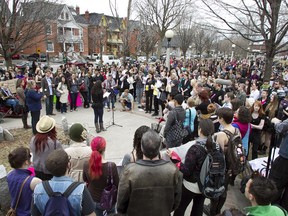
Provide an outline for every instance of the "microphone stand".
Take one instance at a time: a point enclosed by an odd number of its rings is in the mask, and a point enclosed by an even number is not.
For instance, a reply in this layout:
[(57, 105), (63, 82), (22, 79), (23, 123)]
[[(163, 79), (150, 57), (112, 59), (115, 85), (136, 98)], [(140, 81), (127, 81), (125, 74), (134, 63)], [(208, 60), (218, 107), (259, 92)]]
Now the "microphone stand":
[[(112, 108), (112, 123), (105, 128), (107, 129), (112, 126), (115, 126), (122, 127), (124, 126), (115, 123), (114, 112), (114, 110), (113, 105)], [(114, 91), (112, 88), (111, 93), (108, 97), (110, 97), (111, 100), (114, 100), (116, 96), (114, 93)], [(114, 101), (114, 105), (115, 107), (115, 103)], [(112, 103), (110, 100), (111, 104), (112, 105)]]

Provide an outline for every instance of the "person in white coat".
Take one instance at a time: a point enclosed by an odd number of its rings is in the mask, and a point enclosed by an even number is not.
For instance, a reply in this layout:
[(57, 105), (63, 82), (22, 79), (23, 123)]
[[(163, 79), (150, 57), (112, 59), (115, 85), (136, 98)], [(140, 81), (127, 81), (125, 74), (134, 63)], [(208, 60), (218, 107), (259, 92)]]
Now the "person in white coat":
[(61, 78), (61, 82), (58, 84), (57, 91), (60, 95), (60, 99), (59, 100), (61, 104), (61, 113), (67, 113), (68, 94), (69, 94), (68, 88), (66, 83), (66, 79), (63, 75)]

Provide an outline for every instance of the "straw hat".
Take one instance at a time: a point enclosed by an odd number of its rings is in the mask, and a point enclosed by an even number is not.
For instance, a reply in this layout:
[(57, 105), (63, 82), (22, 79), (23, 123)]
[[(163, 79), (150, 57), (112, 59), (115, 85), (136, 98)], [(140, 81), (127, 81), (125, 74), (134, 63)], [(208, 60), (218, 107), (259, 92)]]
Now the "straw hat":
[(54, 119), (46, 115), (40, 118), (40, 119), (36, 125), (36, 129), (38, 133), (47, 133), (52, 130), (55, 126), (56, 123)]

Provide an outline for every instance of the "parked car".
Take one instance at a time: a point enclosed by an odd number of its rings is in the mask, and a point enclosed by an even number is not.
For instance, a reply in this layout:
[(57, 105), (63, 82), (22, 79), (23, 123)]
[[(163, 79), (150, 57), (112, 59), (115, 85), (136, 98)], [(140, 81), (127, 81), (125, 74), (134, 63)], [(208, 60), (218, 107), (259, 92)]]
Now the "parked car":
[[(107, 65), (106, 64), (110, 65), (117, 64), (115, 65), (120, 65), (121, 63), (120, 59), (117, 59), (115, 56), (111, 55), (102, 55), (102, 57), (103, 65)], [(96, 59), (95, 64), (98, 65), (100, 64), (100, 57), (99, 55)]]
[(140, 63), (147, 61), (147, 60), (146, 56), (138, 56), (137, 59)]
[(38, 53), (34, 53), (32, 54), (27, 57), (28, 62), (29, 61), (38, 61), (40, 56)]
[(47, 55), (45, 53), (41, 53), (43, 54), (40, 54), (39, 59), (41, 62), (46, 62), (47, 60)]
[(98, 56), (99, 58), (99, 54), (95, 53), (91, 53), (93, 54), (87, 56), (86, 59), (89, 60), (96, 60), (97, 58)]
[(17, 60), (21, 59), (21, 58), (20, 54), (15, 54), (12, 56), (12, 60)]
[(157, 58), (157, 56), (151, 56), (149, 59), (150, 62), (156, 62)]

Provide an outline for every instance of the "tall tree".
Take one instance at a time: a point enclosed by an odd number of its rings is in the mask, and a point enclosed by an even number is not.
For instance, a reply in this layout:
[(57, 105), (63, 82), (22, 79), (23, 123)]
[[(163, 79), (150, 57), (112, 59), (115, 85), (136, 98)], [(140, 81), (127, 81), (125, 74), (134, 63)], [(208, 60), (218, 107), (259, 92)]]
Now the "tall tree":
[(20, 52), (24, 49), (31, 47), (40, 42), (47, 40), (46, 32), (49, 31), (48, 26), (51, 20), (51, 17), (56, 14), (55, 7), (56, 0), (38, 1), (33, 2), (29, 0), (0, 0), (0, 46), (1, 44), (0, 52), (3, 56), (6, 62), (6, 67), (12, 65), (12, 56)]
[(192, 45), (193, 39), (193, 29), (192, 16), (185, 18), (176, 29), (176, 33), (179, 38), (179, 45), (181, 50), (182, 50), (184, 57), (185, 58), (186, 58), (186, 54), (189, 47), (190, 46)]
[(199, 56), (201, 57), (204, 52), (206, 52), (208, 55), (210, 51), (213, 43), (214, 37), (212, 36), (216, 34), (211, 30), (207, 30), (201, 27), (201, 26), (195, 25), (193, 31), (193, 42), (194, 48)]
[(154, 29), (155, 27), (148, 24), (146, 19), (143, 17), (140, 22), (141, 22), (140, 27), (140, 33), (138, 38), (139, 42), (138, 45), (139, 43), (138, 49), (142, 51), (141, 52), (145, 53), (146, 57), (147, 61), (149, 57), (149, 56), (155, 49), (155, 45), (157, 44), (158, 40), (158, 35), (156, 31), (154, 31)]
[(130, 34), (132, 30), (130, 23), (131, 12), (132, 4), (132, 0), (128, 0), (127, 11), (127, 16), (124, 21), (125, 25), (125, 28), (122, 28), (122, 19), (119, 18), (119, 15), (117, 7), (117, 0), (109, 0), (109, 2), (110, 10), (113, 16), (117, 21), (120, 29), (122, 33), (123, 46), (123, 53), (124, 62), (126, 57), (126, 56), (130, 56), (130, 47), (133, 46), (130, 42)]
[[(169, 29), (173, 29), (179, 25), (184, 16), (186, 11), (192, 4), (192, 0), (139, 0), (136, 2), (136, 6), (138, 14), (146, 18), (148, 23), (148, 25), (155, 26), (155, 30), (158, 34), (159, 38), (158, 44), (162, 44), (162, 42), (165, 36), (165, 32)], [(161, 52), (161, 46), (158, 46), (158, 50), (157, 55), (159, 59)]]
[[(239, 0), (239, 4), (230, 3), (226, 0), (220, 0), (216, 1), (212, 0), (201, 0), (206, 6), (209, 9), (210, 15), (221, 21), (221, 26), (218, 30), (224, 34), (231, 33), (235, 33), (252, 42), (263, 42), (265, 47), (265, 53), (266, 61), (264, 75), (264, 80), (269, 81), (271, 74), (271, 69), (273, 64), (273, 60), (276, 54), (287, 51), (288, 47), (287, 33), (288, 29), (288, 21), (287, 17), (288, 11), (288, 0), (249, 0), (251, 1), (243, 0)], [(219, 13), (219, 11), (225, 11), (225, 13)], [(225, 27), (222, 27), (224, 23)], [(214, 28), (216, 27), (214, 23)]]

